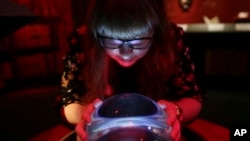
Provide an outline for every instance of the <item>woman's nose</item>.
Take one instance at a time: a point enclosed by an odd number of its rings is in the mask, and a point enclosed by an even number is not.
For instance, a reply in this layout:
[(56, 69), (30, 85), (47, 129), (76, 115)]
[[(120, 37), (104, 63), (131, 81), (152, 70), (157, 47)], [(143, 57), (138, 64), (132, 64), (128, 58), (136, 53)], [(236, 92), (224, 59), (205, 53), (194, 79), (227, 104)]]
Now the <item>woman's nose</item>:
[(126, 56), (130, 55), (133, 51), (134, 50), (127, 45), (125, 45), (119, 49), (119, 53), (122, 55)]

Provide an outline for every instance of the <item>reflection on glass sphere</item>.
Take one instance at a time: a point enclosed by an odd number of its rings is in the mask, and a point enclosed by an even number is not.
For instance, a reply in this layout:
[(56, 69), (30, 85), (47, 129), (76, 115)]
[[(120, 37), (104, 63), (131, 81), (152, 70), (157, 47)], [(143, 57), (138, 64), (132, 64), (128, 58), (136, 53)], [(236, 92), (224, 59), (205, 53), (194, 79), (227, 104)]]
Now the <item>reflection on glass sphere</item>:
[(141, 116), (152, 115), (156, 113), (157, 112), (157, 108), (155, 104), (155, 103), (152, 102), (152, 100), (142, 95), (138, 94), (130, 94), (126, 93), (128, 94), (120, 94), (112, 97), (103, 102), (103, 103), (99, 110), (98, 109), (98, 114), (103, 117), (108, 117), (112, 118), (117, 117), (126, 117)]
[(167, 141), (165, 140), (156, 134), (153, 133), (148, 130), (141, 128), (129, 128), (125, 129), (119, 129), (115, 131), (100, 138), (98, 141)]

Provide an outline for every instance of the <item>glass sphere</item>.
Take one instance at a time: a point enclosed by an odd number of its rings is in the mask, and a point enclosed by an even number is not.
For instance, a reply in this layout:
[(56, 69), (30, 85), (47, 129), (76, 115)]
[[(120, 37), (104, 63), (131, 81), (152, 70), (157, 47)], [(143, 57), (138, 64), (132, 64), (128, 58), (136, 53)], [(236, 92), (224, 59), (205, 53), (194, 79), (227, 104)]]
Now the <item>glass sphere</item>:
[(101, 103), (97, 105), (95, 111), (93, 112), (91, 121), (86, 127), (86, 131), (88, 135), (87, 141), (170, 141), (169, 133), (171, 132), (171, 127), (167, 125), (167, 115), (163, 109), (154, 101), (152, 99), (141, 94), (133, 93), (121, 93), (108, 98)]

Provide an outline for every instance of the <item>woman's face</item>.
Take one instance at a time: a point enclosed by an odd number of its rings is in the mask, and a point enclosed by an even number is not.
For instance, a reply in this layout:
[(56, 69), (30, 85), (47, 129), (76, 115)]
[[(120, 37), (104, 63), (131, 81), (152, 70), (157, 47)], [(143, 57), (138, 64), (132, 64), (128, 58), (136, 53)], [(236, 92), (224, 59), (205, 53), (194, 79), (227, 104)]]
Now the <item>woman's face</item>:
[(148, 51), (150, 46), (152, 42), (152, 35), (154, 34), (149, 34), (145, 36), (144, 36), (129, 40), (115, 39), (107, 37), (105, 37), (102, 39), (100, 39), (101, 43), (101, 44), (105, 49), (105, 50), (109, 57), (110, 57), (116, 61), (119, 64), (124, 67), (129, 67), (136, 63), (136, 62), (144, 56), (145, 56)]

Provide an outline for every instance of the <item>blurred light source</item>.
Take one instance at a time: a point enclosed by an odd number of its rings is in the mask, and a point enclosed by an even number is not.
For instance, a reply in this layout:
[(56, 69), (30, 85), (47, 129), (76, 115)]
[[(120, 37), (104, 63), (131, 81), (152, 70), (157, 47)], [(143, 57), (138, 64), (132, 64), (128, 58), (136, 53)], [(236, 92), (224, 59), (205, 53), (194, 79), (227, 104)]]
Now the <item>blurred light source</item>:
[(238, 18), (248, 18), (249, 16), (249, 12), (246, 12), (242, 11), (238, 13)]
[(189, 10), (192, 4), (192, 0), (179, 0), (179, 4), (182, 10), (186, 12)]

